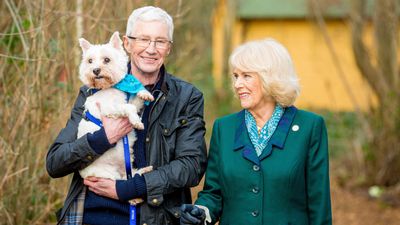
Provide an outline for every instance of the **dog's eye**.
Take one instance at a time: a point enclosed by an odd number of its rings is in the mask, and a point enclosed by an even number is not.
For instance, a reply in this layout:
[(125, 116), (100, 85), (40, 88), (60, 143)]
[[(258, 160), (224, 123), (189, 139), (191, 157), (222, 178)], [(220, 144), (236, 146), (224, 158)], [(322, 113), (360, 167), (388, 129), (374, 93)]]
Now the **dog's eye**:
[(93, 60), (92, 59), (88, 59), (88, 63), (90, 63), (91, 64)]
[(107, 63), (111, 62), (110, 61), (110, 59), (108, 58), (104, 58), (104, 62)]

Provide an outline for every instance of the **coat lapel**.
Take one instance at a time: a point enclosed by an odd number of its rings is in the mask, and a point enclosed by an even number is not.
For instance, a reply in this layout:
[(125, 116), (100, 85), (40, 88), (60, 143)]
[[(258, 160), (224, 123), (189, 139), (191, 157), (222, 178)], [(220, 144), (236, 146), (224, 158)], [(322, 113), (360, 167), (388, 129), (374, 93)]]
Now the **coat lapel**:
[(270, 156), (272, 152), (273, 146), (275, 146), (280, 149), (284, 148), (285, 141), (290, 129), (290, 127), (293, 121), (297, 111), (297, 108), (293, 106), (289, 106), (291, 107), (286, 108), (284, 113), (274, 133), (268, 143), (266, 147), (263, 151), (259, 158), (260, 161)]
[(165, 72), (165, 69), (163, 65), (160, 70), (160, 73), (162, 77), (160, 81), (156, 84), (157, 86), (155, 92), (153, 92), (153, 95), (156, 95), (156, 100), (150, 104), (152, 108), (150, 112), (149, 122), (149, 126), (147, 127), (151, 127), (153, 124), (158, 118), (163, 110), (164, 106), (165, 106), (168, 99), (175, 99), (175, 96), (172, 96), (172, 94), (168, 89), (168, 85), (170, 77), (169, 78), (170, 75)]
[(257, 165), (260, 165), (260, 161), (252, 144), (248, 134), (245, 122), (245, 111), (243, 110), (238, 113), (237, 117), (239, 126), (236, 129), (235, 133), (234, 148), (233, 150), (236, 151), (243, 150), (242, 153), (242, 157), (251, 162)]
[(237, 117), (239, 126), (236, 129), (235, 134), (234, 151), (242, 150), (242, 157), (251, 162), (259, 166), (262, 160), (270, 156), (272, 152), (274, 146), (280, 149), (283, 149), (288, 134), (292, 123), (297, 111), (297, 107), (291, 106), (286, 108), (284, 113), (274, 133), (266, 147), (263, 151), (259, 158), (249, 137), (245, 122), (245, 111), (243, 110), (238, 113)]
[(153, 124), (158, 118), (163, 110), (164, 107), (167, 101), (166, 98), (167, 98), (165, 94), (162, 92), (160, 90), (156, 100), (155, 101), (154, 105), (153, 105), (150, 113), (149, 122), (149, 126), (147, 127), (151, 127)]

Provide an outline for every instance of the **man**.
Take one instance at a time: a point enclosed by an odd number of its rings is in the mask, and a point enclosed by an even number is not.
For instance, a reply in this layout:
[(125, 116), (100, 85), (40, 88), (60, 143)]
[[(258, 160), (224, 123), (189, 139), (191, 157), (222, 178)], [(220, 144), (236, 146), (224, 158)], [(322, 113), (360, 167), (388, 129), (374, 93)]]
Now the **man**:
[(202, 93), (190, 84), (175, 77), (165, 71), (164, 61), (171, 49), (173, 33), (173, 25), (172, 18), (163, 10), (156, 7), (148, 6), (134, 10), (128, 19), (126, 35), (124, 39), (124, 46), (129, 54), (131, 62), (128, 66), (129, 72), (142, 82), (155, 98), (142, 112), (142, 121), (146, 128), (142, 131), (136, 131), (138, 138), (134, 146), (134, 165), (137, 169), (152, 165), (154, 170), (141, 176), (137, 175), (126, 181), (117, 181), (94, 177), (83, 180), (79, 175), (78, 171), (93, 162), (97, 157), (105, 152), (126, 134), (132, 131), (132, 126), (126, 118), (115, 119), (102, 117), (103, 128), (93, 133), (76, 139), (78, 124), (82, 118), (83, 104), (91, 92), (87, 87), (82, 87), (66, 126), (60, 133), (48, 152), (46, 162), (47, 170), (51, 177), (61, 177), (75, 173), (63, 208), (58, 214), (58, 224), (129, 224), (129, 205), (128, 200), (136, 198), (143, 198), (144, 202), (137, 207), (137, 224), (179, 224), (179, 208), (181, 204), (191, 202), (190, 188), (198, 184), (204, 172), (206, 164), (206, 150), (204, 138), (205, 130), (203, 115), (203, 98)]

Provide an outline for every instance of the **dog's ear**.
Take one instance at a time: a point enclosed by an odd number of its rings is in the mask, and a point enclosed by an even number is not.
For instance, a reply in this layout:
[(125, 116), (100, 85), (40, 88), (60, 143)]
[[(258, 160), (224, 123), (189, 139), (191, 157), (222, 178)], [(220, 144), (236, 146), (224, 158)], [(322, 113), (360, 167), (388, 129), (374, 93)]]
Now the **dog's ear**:
[(80, 46), (82, 49), (83, 53), (84, 53), (93, 45), (89, 44), (91, 43), (89, 42), (83, 38), (80, 38), (79, 40)]
[(123, 49), (122, 48), (122, 41), (119, 36), (119, 32), (117, 31), (115, 32), (114, 32), (110, 39), (109, 44), (111, 44), (111, 46), (119, 50)]

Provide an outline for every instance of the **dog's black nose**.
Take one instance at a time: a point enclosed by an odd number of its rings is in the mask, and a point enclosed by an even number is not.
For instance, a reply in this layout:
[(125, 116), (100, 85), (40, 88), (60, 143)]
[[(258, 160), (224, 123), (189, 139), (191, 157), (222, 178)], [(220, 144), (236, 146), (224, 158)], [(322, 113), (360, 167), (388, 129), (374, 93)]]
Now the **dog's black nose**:
[(93, 69), (93, 72), (95, 75), (99, 75), (101, 71), (101, 69), (100, 68), (97, 68)]

